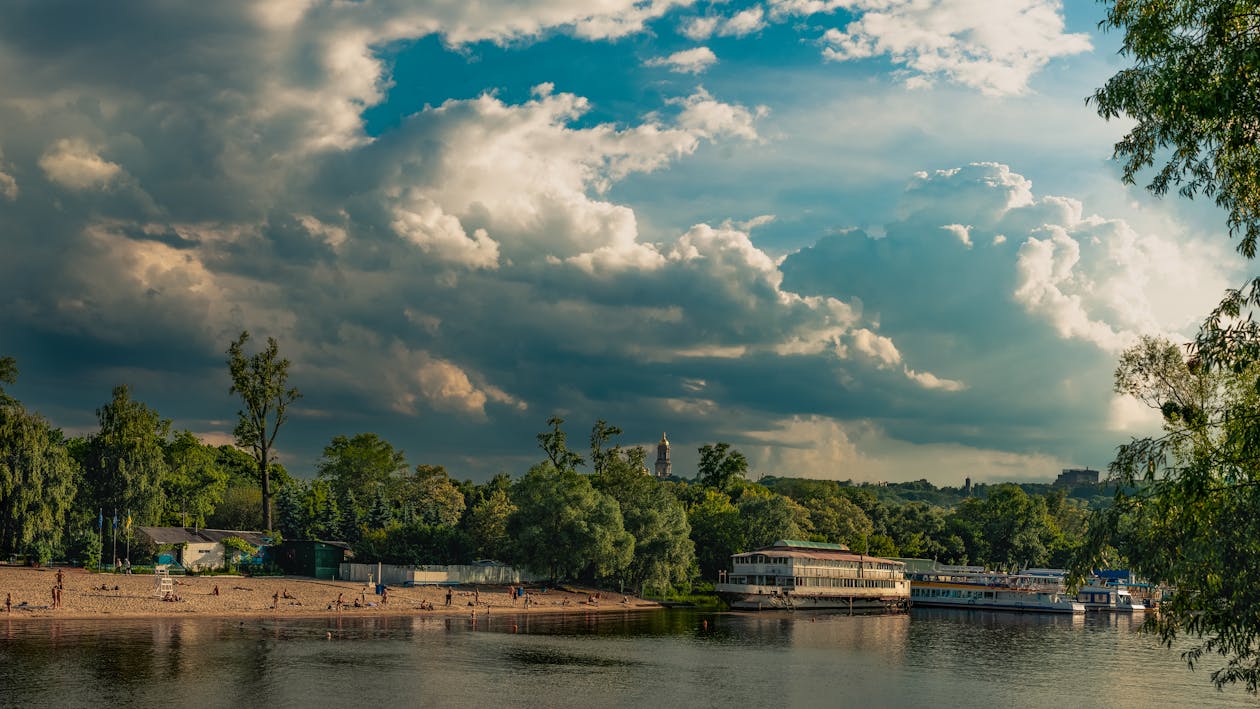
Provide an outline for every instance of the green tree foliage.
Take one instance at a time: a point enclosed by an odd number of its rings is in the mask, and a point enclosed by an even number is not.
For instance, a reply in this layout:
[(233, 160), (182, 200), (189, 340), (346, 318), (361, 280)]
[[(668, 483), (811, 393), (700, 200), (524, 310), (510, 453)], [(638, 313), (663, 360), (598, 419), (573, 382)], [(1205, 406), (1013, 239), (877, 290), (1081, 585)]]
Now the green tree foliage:
[(256, 463), (261, 491), (262, 524), (268, 530), (273, 528), (271, 501), (272, 497), (271, 472), (274, 444), (278, 431), (287, 419), (287, 407), (301, 396), (296, 388), (287, 388), (289, 360), (279, 357), (278, 346), (274, 338), (268, 338), (266, 348), (253, 355), (245, 355), (244, 348), (250, 336), (245, 330), (229, 347), (227, 361), (232, 382), (230, 393), (240, 395), (244, 408), (238, 410), (238, 422), (234, 430), (237, 445), (251, 452)]
[(190, 431), (182, 431), (165, 445), (166, 474), (160, 481), (166, 503), (160, 523), (184, 526), (204, 526), (207, 518), (220, 503), (227, 487), (228, 475), (218, 464), (218, 452), (215, 448), (202, 444)]
[(644, 474), (641, 462), (636, 462), (634, 456), (622, 456), (618, 450), (603, 459), (600, 472), (592, 477), (595, 487), (617, 501), (626, 531), (634, 538), (634, 554), (623, 578), (632, 586), (659, 589), (682, 586), (690, 581), (695, 563), (695, 553), (686, 511), (681, 502), (655, 479)]
[(1188, 198), (1203, 193), (1227, 211), (1230, 234), (1242, 234), (1238, 250), (1249, 258), (1254, 257), (1260, 229), (1260, 128), (1260, 72), (1255, 50), (1260, 26), (1255, 0), (1109, 0), (1110, 7), (1102, 27), (1124, 31), (1121, 54), (1133, 60), (1133, 66), (1116, 73), (1092, 98), (1101, 116), (1108, 119), (1124, 116), (1135, 124), (1115, 147), (1115, 157), (1122, 161), (1125, 182), (1133, 183), (1141, 171), (1163, 161), (1147, 189), (1162, 196), (1172, 187)]
[(409, 506), (411, 518), (418, 523), (432, 527), (441, 527), (452, 528), (459, 524), (466, 507), (464, 495), (452, 481), (446, 470), (441, 466), (418, 464), (413, 475), (403, 477), (397, 482), (398, 499)]
[(86, 494), (81, 507), (90, 512), (101, 508), (118, 511), (121, 516), (130, 511), (137, 525), (151, 525), (157, 523), (165, 507), (165, 498), (161, 483), (169, 477), (165, 446), (171, 423), (146, 405), (131, 398), (128, 386), (122, 385), (114, 388), (111, 401), (98, 409), (99, 432), (88, 438), (83, 465)]
[(1049, 534), (1046, 503), (1041, 496), (1030, 496), (1017, 485), (1005, 484), (990, 488), (985, 498), (971, 498), (963, 502), (950, 519), (951, 526), (963, 541), (971, 563), (1005, 569), (1015, 569), (1023, 567), (1043, 566), (1049, 561), (1045, 541)]
[(1260, 433), (1256, 412), (1260, 407), (1260, 364), (1225, 373), (1185, 360), (1177, 348), (1155, 341), (1141, 343), (1124, 354), (1116, 374), (1116, 386), (1163, 413), (1164, 436), (1134, 440), (1121, 447), (1109, 471), (1118, 485), (1113, 506), (1093, 516), (1087, 543), (1074, 568), (1078, 576), (1093, 567), (1124, 561), (1150, 582), (1176, 587), (1176, 594), (1160, 606), (1160, 614), (1147, 617), (1146, 626), (1170, 644), (1186, 634), (1198, 641), (1184, 656), (1192, 666), (1214, 653), (1226, 661), (1211, 676), (1218, 685), (1242, 681), (1252, 693), (1260, 686), (1260, 620), (1254, 612), (1260, 607), (1260, 575), (1253, 562), (1260, 554), (1260, 466), (1256, 454)]
[(748, 464), (744, 455), (731, 447), (729, 443), (719, 442), (712, 445), (707, 444), (699, 449), (698, 479), (701, 484), (719, 489), (726, 489), (736, 482), (744, 478), (748, 470)]
[(519, 508), (508, 520), (508, 533), (515, 541), (515, 558), (529, 568), (548, 575), (553, 580), (580, 578), (609, 578), (623, 571), (629, 564), (633, 555), (634, 539), (624, 528), (622, 516), (616, 501), (594, 489), (587, 478), (570, 469), (561, 470), (548, 462), (533, 467), (513, 488), (512, 502)]
[[(7, 384), (11, 385), (16, 383), (18, 374), (18, 370), (15, 358), (8, 356), (0, 357), (0, 384)], [(7, 403), (12, 403), (14, 400), (5, 393), (3, 386), (0, 386), (0, 405)]]
[[(16, 400), (0, 397), (0, 554), (22, 553), (32, 555), (42, 562), (50, 558), (53, 550), (61, 547), (74, 490), (75, 465), (68, 454), (61, 432), (39, 415), (27, 412)], [(17, 371), (9, 357), (8, 373), (0, 363), (0, 374), (7, 383), (12, 383)]]
[(565, 419), (554, 415), (548, 419), (547, 424), (552, 429), (536, 435), (540, 447), (546, 454), (552, 465), (558, 470), (565, 471), (574, 470), (585, 463), (582, 457), (567, 447), (567, 436), (562, 427)]
[(733, 503), (726, 493), (708, 487), (694, 486), (702, 494), (688, 506), (688, 520), (701, 577), (707, 579), (716, 579), (718, 571), (728, 569), (731, 554), (744, 551), (744, 531), (739, 509)]
[(261, 503), (262, 492), (260, 487), (251, 483), (232, 483), (227, 486), (220, 502), (206, 519), (206, 528), (244, 531), (259, 530), (262, 525)]
[(393, 486), (398, 476), (406, 473), (408, 466), (403, 451), (395, 449), (391, 444), (374, 433), (361, 433), (351, 437), (338, 435), (325, 447), (317, 468), (318, 477), (329, 481), (339, 500), (351, 493), (359, 505), (355, 511), (364, 517), (377, 495)]
[(297, 483), (284, 487), (278, 491), (276, 499), (276, 520), (277, 528), (285, 539), (295, 540), (308, 538), (307, 531), (309, 520), (305, 517), (306, 487), (303, 483)]
[(226, 536), (222, 541), (225, 551), (227, 566), (229, 570), (235, 569), (245, 557), (257, 556), (259, 549), (239, 537), (231, 536)]
[(387, 529), (369, 530), (355, 546), (356, 559), (406, 565), (465, 563), (469, 557), (469, 540), (461, 530), (450, 527), (435, 527), (418, 523), (391, 525)]
[(508, 521), (517, 508), (511, 501), (508, 492), (502, 489), (493, 489), (488, 496), (469, 509), (466, 521), (466, 528), (474, 547), (476, 558), (501, 560), (507, 558), (510, 554), (512, 540), (508, 532)]
[(594, 425), (590, 436), (591, 458), (591, 463), (594, 475), (600, 475), (605, 472), (609, 462), (619, 457), (620, 451), (620, 446), (609, 447), (609, 443), (617, 436), (622, 435), (622, 430), (618, 427), (609, 425), (604, 419), (598, 419)]
[(789, 498), (771, 493), (761, 495), (752, 494), (743, 496), (737, 505), (743, 529), (743, 548), (752, 549), (768, 546), (781, 539), (800, 539), (807, 536), (810, 526), (808, 512), (801, 506)]
[(353, 492), (347, 491), (338, 498), (337, 515), (333, 523), (336, 540), (343, 541), (352, 545), (359, 540), (363, 532), (360, 513), (360, 507)]

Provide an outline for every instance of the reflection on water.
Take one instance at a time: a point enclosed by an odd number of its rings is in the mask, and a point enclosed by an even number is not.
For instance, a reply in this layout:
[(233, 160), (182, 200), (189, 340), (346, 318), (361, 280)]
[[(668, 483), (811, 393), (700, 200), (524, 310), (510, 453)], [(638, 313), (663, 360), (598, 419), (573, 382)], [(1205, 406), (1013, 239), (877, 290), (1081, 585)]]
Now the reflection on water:
[(440, 706), (500, 705), (513, 707), (690, 706), (1025, 706), (1250, 706), (1253, 702), (1238, 689), (1215, 692), (1205, 671), (1188, 672), (1177, 653), (1136, 632), (1139, 621), (1124, 615), (1061, 616), (922, 608), (908, 615), (854, 616), (825, 612), (724, 614), (668, 612), (478, 617), (423, 616), (287, 620), (161, 619), (149, 621), (0, 621), (0, 706), (258, 706), (293, 707), (378, 704)]

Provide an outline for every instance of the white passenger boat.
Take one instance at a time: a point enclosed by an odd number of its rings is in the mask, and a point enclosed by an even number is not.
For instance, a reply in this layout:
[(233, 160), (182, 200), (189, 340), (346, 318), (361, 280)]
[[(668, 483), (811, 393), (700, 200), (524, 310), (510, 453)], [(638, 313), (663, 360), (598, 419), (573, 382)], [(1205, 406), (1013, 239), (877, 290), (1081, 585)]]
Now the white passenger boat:
[[(1123, 583), (1098, 576), (1092, 576), (1088, 583), (1077, 590), (1075, 600), (1084, 605), (1087, 611), (1128, 612), (1142, 612), (1146, 609), (1140, 601), (1136, 601)], [(1042, 568), (1030, 568), (1020, 572), (1021, 576), (1028, 578), (1030, 582), (1048, 590), (1066, 593), (1068, 572), (1064, 569)]]
[(911, 603), (916, 606), (998, 610), (1023, 612), (1084, 613), (1086, 607), (1062, 589), (1061, 578), (1036, 569), (1016, 574), (988, 571), (981, 567), (941, 565), (931, 560), (903, 559), (907, 566), (906, 574), (911, 583)]
[(1123, 586), (1116, 586), (1092, 584), (1081, 587), (1078, 591), (1077, 600), (1084, 604), (1088, 610), (1095, 610), (1117, 612), (1145, 612), (1145, 606), (1140, 602), (1135, 600), (1129, 590)]
[(793, 540), (779, 540), (769, 547), (732, 555), (732, 570), (719, 575), (715, 591), (731, 608), (744, 610), (783, 609), (841, 609), (871, 611), (904, 611), (908, 608), (910, 589), (901, 562), (851, 552), (845, 545)]

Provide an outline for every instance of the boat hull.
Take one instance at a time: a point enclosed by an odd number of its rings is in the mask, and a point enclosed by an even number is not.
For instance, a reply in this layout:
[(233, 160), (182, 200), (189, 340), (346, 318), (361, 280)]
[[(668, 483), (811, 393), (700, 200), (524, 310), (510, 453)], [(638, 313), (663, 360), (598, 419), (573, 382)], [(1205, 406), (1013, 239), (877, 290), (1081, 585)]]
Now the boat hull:
[(750, 592), (728, 591), (720, 591), (716, 594), (733, 610), (846, 610), (856, 612), (871, 612), (892, 613), (908, 611), (909, 599), (903, 596), (851, 596), (814, 595), (808, 596), (778, 595)]
[(916, 599), (912, 601), (914, 607), (926, 607), (1021, 612), (1046, 613), (1080, 614), (1086, 612), (1082, 604), (1067, 604), (1055, 605), (1039, 603), (1026, 603), (1018, 601), (1011, 602), (977, 599), (948, 599), (920, 600)]

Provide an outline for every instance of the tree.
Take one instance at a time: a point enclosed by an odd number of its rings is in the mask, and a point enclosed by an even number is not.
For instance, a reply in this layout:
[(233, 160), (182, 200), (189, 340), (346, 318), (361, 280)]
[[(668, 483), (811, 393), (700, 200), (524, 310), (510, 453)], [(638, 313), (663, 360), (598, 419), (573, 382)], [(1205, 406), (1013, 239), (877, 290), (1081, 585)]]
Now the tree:
[(488, 497), (474, 505), (468, 512), (466, 527), (474, 547), (474, 552), (479, 559), (504, 559), (510, 554), (511, 538), (508, 533), (508, 521), (517, 508), (512, 503), (507, 492), (500, 489), (492, 490)]
[(1039, 496), (1030, 496), (1017, 485), (1004, 484), (991, 487), (986, 498), (969, 498), (960, 505), (949, 519), (950, 530), (963, 540), (971, 563), (1006, 569), (1044, 565), (1049, 557), (1044, 541), (1048, 534), (1045, 500)]
[(748, 464), (744, 455), (731, 447), (728, 443), (720, 442), (714, 445), (707, 444), (699, 449), (700, 459), (698, 467), (698, 479), (701, 484), (720, 489), (727, 489), (733, 482), (744, 478), (748, 469)]
[(727, 569), (732, 554), (743, 551), (744, 536), (740, 513), (727, 494), (712, 488), (696, 486), (702, 493), (702, 497), (688, 508), (688, 519), (701, 576), (706, 579), (715, 579), (719, 571)]
[[(0, 357), (0, 384), (7, 384), (11, 385), (16, 383), (18, 372), (15, 358), (10, 356)], [(0, 404), (13, 401), (4, 391), (4, 387), (0, 386)]]
[(604, 458), (600, 473), (591, 477), (596, 488), (617, 501), (626, 530), (634, 539), (634, 553), (624, 578), (633, 586), (645, 586), (656, 589), (682, 585), (690, 580), (695, 562), (695, 552), (685, 509), (680, 501), (656, 480), (646, 475), (633, 455), (622, 456), (619, 451), (613, 451)]
[[(1136, 439), (1121, 447), (1109, 470), (1116, 490), (1112, 506), (1091, 516), (1089, 538), (1072, 569), (1078, 579), (1091, 569), (1123, 561), (1149, 582), (1176, 587), (1177, 593), (1160, 605), (1160, 614), (1149, 614), (1144, 625), (1169, 645), (1185, 634), (1197, 641), (1183, 656), (1192, 667), (1206, 655), (1219, 654), (1226, 663), (1211, 674), (1217, 686), (1240, 681), (1253, 693), (1260, 685), (1260, 620), (1254, 612), (1260, 605), (1260, 573), (1254, 563), (1260, 551), (1260, 462), (1256, 457), (1260, 426), (1255, 412), (1260, 408), (1260, 364), (1236, 362), (1233, 371), (1204, 366), (1202, 359), (1186, 361), (1177, 348), (1153, 347), (1145, 342), (1126, 352), (1116, 376), (1116, 390), (1133, 394), (1163, 414), (1163, 436)], [(1134, 376), (1139, 371), (1158, 371), (1160, 376)], [(1161, 352), (1155, 369), (1149, 352)], [(1188, 400), (1186, 390), (1200, 393)]]
[(768, 546), (781, 539), (799, 539), (805, 536), (809, 527), (808, 512), (798, 504), (784, 496), (768, 492), (766, 495), (747, 495), (741, 499), (738, 505), (739, 514), (743, 525), (743, 546), (745, 550)]
[(234, 530), (257, 530), (261, 522), (261, 507), (262, 493), (260, 487), (251, 483), (233, 483), (226, 488), (220, 502), (206, 519), (207, 528)]
[(615, 446), (610, 449), (606, 446), (615, 437), (620, 435), (624, 432), (618, 427), (609, 425), (604, 419), (598, 419), (594, 425), (590, 436), (591, 456), (591, 462), (594, 474), (598, 475), (604, 472), (610, 460), (619, 456), (620, 446)]
[(444, 467), (424, 464), (416, 465), (415, 475), (402, 477), (397, 484), (397, 495), (399, 500), (410, 507), (412, 519), (426, 526), (454, 528), (462, 517), (466, 507), (464, 496), (459, 489), (451, 480)]
[(408, 466), (403, 451), (395, 449), (391, 444), (374, 433), (362, 433), (349, 438), (339, 434), (325, 447), (317, 468), (317, 476), (330, 482), (339, 499), (343, 500), (351, 493), (361, 506), (356, 511), (361, 516), (367, 515), (368, 507), (379, 492), (391, 486), (399, 475), (406, 473)]
[[(6, 399), (0, 394), (0, 556), (23, 552), (44, 563), (51, 558), (52, 550), (61, 547), (74, 489), (75, 464), (68, 454), (66, 444), (60, 430), (53, 428), (42, 416), (27, 412), (16, 400)], [(4, 372), (4, 360), (0, 361), (0, 380), (12, 384), (17, 371), (10, 358), (3, 358), (9, 361), (10, 372)]]
[(565, 419), (553, 414), (547, 421), (547, 425), (551, 427), (551, 431), (541, 433), (536, 436), (540, 447), (546, 454), (550, 462), (556, 469), (561, 471), (574, 470), (585, 463), (582, 457), (567, 448), (567, 434), (561, 429)]
[(845, 544), (854, 550), (874, 532), (872, 522), (862, 509), (845, 497), (817, 497), (806, 500), (803, 505), (809, 514), (815, 538), (821, 541)]
[(1115, 74), (1091, 97), (1100, 115), (1109, 120), (1123, 115), (1136, 123), (1115, 147), (1114, 155), (1122, 161), (1125, 182), (1133, 184), (1139, 172), (1166, 159), (1147, 188), (1160, 196), (1174, 186), (1183, 196), (1207, 195), (1227, 211), (1230, 234), (1242, 236), (1238, 249), (1248, 258), (1255, 256), (1260, 225), (1260, 74), (1257, 70), (1256, 38), (1260, 25), (1254, 0), (1109, 0), (1111, 5), (1101, 27), (1125, 31), (1121, 54), (1132, 58), (1134, 65)]
[(171, 423), (143, 403), (132, 399), (127, 385), (114, 387), (111, 401), (96, 410), (100, 430), (88, 439), (85, 452), (84, 473), (88, 493), (84, 506), (89, 512), (102, 507), (132, 514), (142, 525), (157, 523), (165, 505), (165, 498), (161, 483), (169, 476), (165, 448)]
[(287, 407), (301, 396), (296, 388), (286, 388), (289, 363), (287, 359), (280, 358), (276, 341), (269, 336), (266, 349), (248, 357), (243, 349), (250, 337), (248, 331), (243, 331), (236, 341), (230, 344), (228, 351), (228, 364), (232, 382), (229, 392), (240, 395), (244, 408), (238, 411), (238, 422), (234, 431), (237, 445), (250, 451), (253, 455), (261, 484), (262, 523), (266, 530), (273, 529), (271, 504), (272, 490), (270, 473), (274, 442), (279, 429), (287, 419)]
[(545, 573), (553, 580), (576, 578), (608, 578), (624, 570), (632, 559), (634, 540), (625, 530), (622, 517), (616, 501), (594, 489), (587, 478), (570, 469), (561, 471), (548, 462), (533, 467), (514, 487), (512, 497), (517, 509), (508, 520), (508, 533), (515, 541), (515, 558), (531, 569)]
[(190, 431), (182, 431), (165, 445), (167, 473), (161, 480), (161, 485), (167, 505), (163, 515), (163, 522), (177, 523), (181, 526), (204, 526), (207, 517), (221, 501), (227, 486), (228, 475), (217, 465), (217, 451), (212, 447), (204, 445)]

